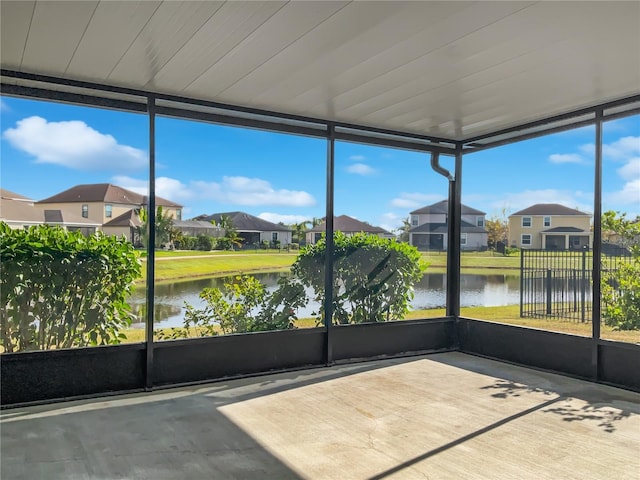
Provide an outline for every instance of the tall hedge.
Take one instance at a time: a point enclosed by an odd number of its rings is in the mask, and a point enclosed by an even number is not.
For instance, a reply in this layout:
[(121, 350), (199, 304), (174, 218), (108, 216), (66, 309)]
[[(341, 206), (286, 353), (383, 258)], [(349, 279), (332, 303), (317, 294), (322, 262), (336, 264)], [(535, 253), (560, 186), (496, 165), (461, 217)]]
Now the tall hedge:
[(121, 330), (131, 324), (131, 314), (126, 301), (133, 289), (133, 282), (141, 276), (141, 265), (133, 246), (122, 237), (106, 236), (100, 232), (86, 238), (80, 232), (68, 232), (60, 228), (44, 225), (12, 230), (7, 224), (0, 222), (0, 260), (2, 267), (0, 278), (0, 338), (4, 352), (89, 346), (119, 343), (124, 336)]

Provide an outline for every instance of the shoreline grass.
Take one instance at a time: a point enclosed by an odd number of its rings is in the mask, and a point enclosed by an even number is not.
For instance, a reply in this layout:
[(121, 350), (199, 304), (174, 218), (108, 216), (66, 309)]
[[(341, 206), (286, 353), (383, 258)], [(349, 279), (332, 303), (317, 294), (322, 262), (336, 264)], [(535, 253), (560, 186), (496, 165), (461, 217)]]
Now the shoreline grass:
[[(553, 318), (519, 318), (519, 305), (509, 305), (507, 306), (481, 307), (461, 307), (461, 317), (525, 327), (568, 334), (590, 337), (592, 325), (590, 321), (584, 323)], [(622, 331), (617, 331), (607, 325), (601, 324), (601, 339), (631, 343), (640, 344), (640, 330)], [(445, 317), (445, 309), (411, 310), (404, 320), (412, 320)], [(144, 342), (145, 329), (128, 329), (123, 332), (127, 335), (126, 343)], [(311, 328), (316, 326), (316, 318), (304, 318), (296, 320), (296, 328)], [(171, 332), (172, 328), (159, 328), (167, 334)]]

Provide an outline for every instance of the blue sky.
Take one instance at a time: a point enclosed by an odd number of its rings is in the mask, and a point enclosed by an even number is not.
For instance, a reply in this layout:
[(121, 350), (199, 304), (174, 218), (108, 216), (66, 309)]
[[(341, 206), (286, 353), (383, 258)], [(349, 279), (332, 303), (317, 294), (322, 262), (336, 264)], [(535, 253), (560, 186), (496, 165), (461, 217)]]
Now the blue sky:
[[(325, 140), (158, 117), (156, 153), (157, 194), (184, 205), (184, 219), (197, 215), (240, 210), (274, 221), (289, 223), (325, 216), (326, 144)], [(3, 188), (40, 200), (78, 184), (110, 182), (142, 193), (147, 189), (148, 118), (144, 115), (45, 102), (3, 97), (0, 104), (1, 122), (1, 147), (0, 184)], [(463, 203), (486, 212), (489, 217), (511, 213), (536, 203), (559, 203), (588, 212), (593, 211), (593, 187), (594, 127), (586, 127), (464, 156)], [(430, 169), (428, 155), (401, 150), (338, 142), (336, 146), (335, 211), (392, 230), (413, 210), (446, 198), (448, 182)], [(606, 123), (604, 131), (604, 208), (627, 212), (631, 217), (640, 213), (640, 115)], [(443, 166), (453, 169), (453, 159), (444, 157)]]

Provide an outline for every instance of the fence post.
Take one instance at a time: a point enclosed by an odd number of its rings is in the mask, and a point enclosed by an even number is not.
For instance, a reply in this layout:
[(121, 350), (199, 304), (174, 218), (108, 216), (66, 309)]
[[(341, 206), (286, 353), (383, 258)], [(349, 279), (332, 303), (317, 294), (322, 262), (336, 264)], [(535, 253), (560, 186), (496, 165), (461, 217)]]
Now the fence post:
[(552, 270), (547, 268), (546, 277), (546, 314), (551, 316), (552, 310)]
[(582, 249), (582, 268), (581, 283), (580, 281), (581, 287), (581, 321), (584, 323), (586, 319), (586, 253), (586, 249)]
[(524, 249), (521, 249), (520, 270), (520, 317), (523, 318), (524, 316), (524, 274), (525, 276), (524, 267)]

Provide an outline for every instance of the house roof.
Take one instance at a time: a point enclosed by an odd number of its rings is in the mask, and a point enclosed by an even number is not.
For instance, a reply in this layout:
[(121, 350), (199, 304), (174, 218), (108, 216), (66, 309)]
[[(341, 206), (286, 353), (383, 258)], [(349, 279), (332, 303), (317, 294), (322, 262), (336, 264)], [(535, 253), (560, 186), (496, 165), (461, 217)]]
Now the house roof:
[(217, 223), (219, 223), (222, 217), (226, 216), (230, 217), (232, 223), (235, 229), (239, 232), (253, 232), (276, 231), (291, 231), (291, 229), (285, 226), (273, 223), (244, 212), (235, 211), (235, 212), (216, 213), (209, 215), (201, 215), (195, 218), (209, 223), (212, 219)]
[(549, 228), (551, 229), (544, 230), (540, 233), (578, 233), (576, 232), (585, 233), (589, 233), (587, 230), (581, 229), (577, 227), (567, 226), (558, 226), (560, 227)]
[[(423, 207), (417, 210), (410, 212), (410, 214), (448, 214), (448, 200), (443, 200), (428, 206)], [(461, 215), (486, 215), (486, 213), (481, 211), (462, 204), (461, 207)]]
[[(346, 233), (357, 233), (359, 232), (392, 235), (391, 232), (376, 226), (371, 225), (346, 215), (342, 215), (334, 217), (334, 231), (340, 231)], [(324, 232), (326, 227), (325, 226), (326, 222), (323, 222), (308, 230), (308, 232)]]
[(133, 208), (105, 223), (103, 227), (138, 227), (142, 225), (138, 215)]
[[(100, 183), (98, 184), (89, 184), (77, 185), (57, 194), (39, 201), (38, 203), (81, 203), (100, 202), (116, 204), (135, 205), (148, 205), (148, 197), (115, 185), (108, 183)], [(156, 205), (160, 206), (175, 207), (179, 208), (183, 206), (161, 197), (156, 196)]]
[[(315, 2), (195, 2), (191, 1), (121, 2), (7, 1), (0, 2), (3, 25), (1, 66), (4, 71), (44, 75), (190, 98), (397, 131), (461, 140), (639, 93), (640, 82), (640, 2), (402, 1), (351, 2), (347, 1)], [(76, 91), (71, 81), (55, 87), (60, 92)], [(8, 82), (33, 87), (28, 79), (8, 78)], [(116, 95), (84, 89), (82, 95)]]
[(9, 198), (2, 198), (0, 205), (0, 220), (12, 223), (39, 224), (58, 224), (88, 226), (98, 226), (99, 224), (66, 211), (58, 209), (45, 209), (41, 206), (20, 199), (16, 200)]
[[(410, 230), (410, 233), (448, 233), (448, 228), (446, 223), (425, 223), (415, 227)], [(461, 221), (461, 233), (488, 233), (484, 228), (478, 227), (465, 221)]]
[(5, 199), (24, 201), (29, 201), (33, 202), (33, 200), (27, 197), (17, 193), (4, 189), (0, 189), (0, 198)]
[(532, 216), (541, 215), (551, 216), (555, 215), (562, 216), (570, 215), (575, 216), (592, 216), (589, 214), (560, 204), (552, 203), (547, 204), (536, 204), (514, 213), (508, 217), (528, 215)]
[(172, 223), (175, 227), (182, 228), (193, 228), (215, 230), (219, 230), (220, 228), (207, 221), (201, 220), (181, 220), (173, 219)]

